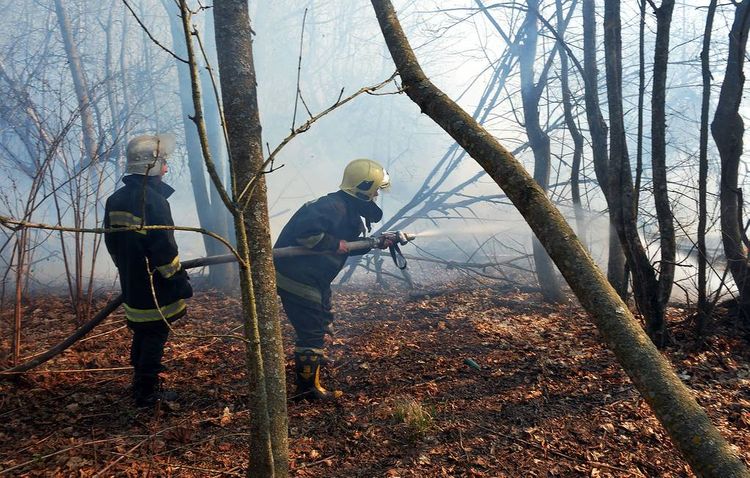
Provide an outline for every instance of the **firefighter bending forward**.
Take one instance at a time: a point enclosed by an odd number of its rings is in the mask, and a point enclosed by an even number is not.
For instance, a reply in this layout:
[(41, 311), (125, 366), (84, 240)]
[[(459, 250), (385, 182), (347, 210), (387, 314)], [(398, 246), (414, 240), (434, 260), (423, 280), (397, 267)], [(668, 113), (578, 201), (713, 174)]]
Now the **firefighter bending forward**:
[[(295, 378), (297, 390), (294, 397), (311, 400), (338, 398), (343, 393), (339, 391), (328, 391), (320, 384), (320, 370), (325, 360), (324, 337), (334, 319), (331, 309), (331, 283), (343, 267), (349, 255), (362, 255), (368, 250), (348, 251), (346, 242), (356, 241), (370, 229), (370, 224), (381, 220), (383, 212), (374, 201), (379, 191), (390, 186), (389, 176), (380, 163), (367, 159), (356, 159), (346, 166), (339, 191), (331, 193), (303, 205), (292, 217), (281, 232), (274, 247), (302, 246), (329, 254), (288, 257), (275, 259), (277, 287), (285, 312), (296, 332), (295, 363)], [(385, 238), (377, 247), (385, 249), (392, 244)]]
[[(181, 266), (173, 230), (135, 230), (105, 233), (106, 247), (118, 269), (127, 323), (133, 334), (130, 357), (134, 372), (132, 390), (137, 407), (150, 407), (162, 400), (175, 401), (176, 393), (161, 390), (159, 374), (163, 369), (161, 361), (169, 332), (169, 323), (185, 315), (186, 307), (185, 299), (193, 296), (187, 273)], [(136, 137), (129, 142), (127, 149), (126, 175), (123, 179), (124, 186), (111, 195), (106, 201), (104, 227), (108, 229), (161, 225), (174, 226), (169, 204), (167, 199), (175, 190), (161, 180), (168, 170), (166, 158), (174, 151), (174, 137), (170, 135)]]

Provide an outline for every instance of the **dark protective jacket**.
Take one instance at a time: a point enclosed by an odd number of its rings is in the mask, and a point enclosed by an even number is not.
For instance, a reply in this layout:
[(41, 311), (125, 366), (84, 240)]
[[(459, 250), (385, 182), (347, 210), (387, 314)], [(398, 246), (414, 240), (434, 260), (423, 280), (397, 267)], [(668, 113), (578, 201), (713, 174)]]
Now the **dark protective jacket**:
[[(374, 202), (357, 199), (342, 191), (337, 191), (305, 204), (295, 213), (283, 229), (274, 247), (304, 246), (317, 251), (337, 251), (340, 240), (355, 241), (367, 232), (362, 217), (366, 220), (369, 228), (369, 222), (378, 222), (382, 217), (382, 211)], [(277, 286), (281, 293), (290, 294), (306, 300), (321, 303), (323, 292), (328, 290), (332, 282), (343, 267), (349, 255), (361, 255), (368, 251), (364, 250), (345, 254), (329, 254), (278, 258), (274, 260), (276, 269)]]
[[(105, 233), (105, 244), (119, 272), (127, 320), (134, 322), (151, 322), (166, 319), (172, 322), (186, 313), (185, 299), (192, 296), (192, 291), (186, 271), (181, 266), (173, 230), (141, 230)], [(106, 200), (104, 227), (110, 229), (133, 226), (174, 225), (169, 204), (167, 198), (175, 191), (155, 176), (131, 175), (123, 178), (125, 186), (119, 189)], [(154, 301), (154, 290), (158, 305)]]

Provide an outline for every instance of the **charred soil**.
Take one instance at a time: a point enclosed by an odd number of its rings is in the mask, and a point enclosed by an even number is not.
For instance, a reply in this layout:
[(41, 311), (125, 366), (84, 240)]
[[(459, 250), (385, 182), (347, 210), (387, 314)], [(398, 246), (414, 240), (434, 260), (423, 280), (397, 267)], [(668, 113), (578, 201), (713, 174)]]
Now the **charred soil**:
[[(331, 338), (328, 350), (333, 362), (326, 371), (323, 385), (345, 391), (339, 403), (314, 404), (289, 402), (291, 477), (509, 477), (528, 476), (675, 477), (692, 476), (649, 409), (599, 338), (596, 330), (576, 303), (545, 306), (535, 294), (456, 286), (454, 292), (412, 295), (401, 291), (367, 291), (361, 288), (338, 288), (334, 293), (336, 335)], [(135, 409), (129, 395), (130, 369), (126, 366), (130, 336), (120, 310), (84, 340), (41, 368), (14, 380), (0, 382), (0, 476), (244, 476), (248, 422), (243, 343), (232, 336), (239, 333), (239, 301), (218, 294), (204, 293), (191, 300), (189, 317), (176, 322), (165, 356), (167, 386), (181, 392), (177, 407), (153, 412)], [(678, 343), (664, 352), (728, 439), (750, 460), (750, 348), (746, 337), (729, 318), (714, 323), (714, 335), (697, 344), (687, 310), (670, 309), (670, 326)], [(26, 307), (23, 357), (47, 350), (76, 327), (64, 299), (39, 297)], [(285, 345), (291, 359), (292, 330), (284, 320)], [(290, 361), (287, 368), (290, 397), (293, 391)]]

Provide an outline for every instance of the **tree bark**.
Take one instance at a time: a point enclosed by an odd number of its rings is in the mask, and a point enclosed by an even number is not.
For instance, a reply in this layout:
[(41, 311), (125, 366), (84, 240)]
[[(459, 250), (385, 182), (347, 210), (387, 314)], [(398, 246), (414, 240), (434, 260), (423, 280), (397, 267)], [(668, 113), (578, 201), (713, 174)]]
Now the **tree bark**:
[(665, 428), (680, 451), (698, 476), (719, 477), (749, 477), (750, 473), (717, 430), (664, 358), (654, 346), (612, 287), (608, 283), (560, 213), (522, 166), (502, 145), (425, 76), (401, 28), (392, 5), (388, 0), (372, 0), (382, 32), (409, 96), (419, 107), (458, 142), (482, 167), (503, 190), (518, 209), (549, 253), (623, 367)]
[(739, 113), (745, 79), (743, 68), (746, 51), (748, 31), (750, 27), (750, 0), (743, 0), (736, 8), (734, 21), (729, 36), (729, 57), (711, 130), (721, 158), (721, 179), (720, 194), (722, 239), (725, 253), (731, 273), (739, 292), (739, 313), (746, 320), (750, 320), (750, 265), (748, 259), (744, 228), (742, 191), (738, 184), (738, 171), (743, 150), (744, 121)]
[[(249, 401), (252, 405), (250, 424), (249, 457), (248, 476), (274, 477), (274, 463), (268, 397), (259, 318), (253, 274), (253, 266), (248, 235), (249, 221), (244, 211), (236, 206), (238, 202), (236, 195), (230, 198), (217, 172), (212, 158), (203, 114), (202, 99), (197, 61), (192, 36), (195, 30), (192, 25), (191, 12), (187, 5), (187, 0), (179, 0), (184, 37), (188, 55), (192, 97), (195, 115), (192, 119), (197, 127), (202, 152), (207, 170), (227, 209), (232, 211), (238, 252), (240, 259), (239, 277), (242, 302), (242, 315), (243, 334), (246, 341), (246, 366), (248, 378)], [(249, 161), (240, 154), (240, 160), (245, 159), (233, 168), (233, 172), (239, 172), (240, 176), (231, 180), (246, 180), (251, 173)], [(236, 34), (235, 28), (223, 34), (233, 38)], [(246, 117), (232, 118), (232, 124), (243, 121)]]
[[(658, 287), (658, 300), (660, 311), (666, 310), (671, 293), (674, 278), (676, 250), (673, 216), (668, 191), (666, 156), (666, 85), (669, 50), (669, 41), (670, 29), (675, 0), (663, 0), (660, 7), (655, 10), (657, 25), (653, 71), (651, 143), (653, 193), (660, 235), (660, 255)], [(652, 333), (666, 334), (666, 325), (662, 319), (661, 329)]]
[[(521, 78), (521, 89), (524, 117), (524, 123), (530, 146), (534, 155), (534, 178), (544, 192), (548, 191), (551, 165), (550, 154), (550, 138), (540, 126), (539, 101), (543, 90), (546, 86), (545, 78), (540, 78), (539, 83), (535, 83), (534, 72), (534, 65), (536, 57), (538, 33), (537, 20), (537, 13), (539, 0), (527, 0), (528, 9), (523, 29), (524, 38), (519, 56), (519, 62)], [(546, 302), (561, 302), (564, 297), (555, 273), (555, 269), (549, 256), (537, 239), (532, 237), (535, 269), (542, 294)]]
[(699, 192), (697, 241), (698, 263), (698, 295), (697, 306), (698, 310), (697, 327), (698, 336), (704, 334), (708, 318), (710, 314), (710, 308), (707, 298), (707, 248), (706, 243), (707, 211), (708, 151), (708, 122), (711, 87), (711, 76), (709, 59), (713, 22), (717, 4), (717, 0), (711, 0), (708, 8), (703, 40), (703, 47), (700, 55), (703, 85), (702, 90), (701, 116), (699, 148), (699, 178), (698, 182)]
[(658, 284), (655, 272), (639, 236), (636, 219), (637, 213), (635, 206), (633, 185), (625, 133), (622, 93), (622, 58), (620, 10), (620, 0), (605, 0), (604, 29), (607, 87), (610, 122), (610, 161), (609, 165), (610, 211), (621, 243), (625, 251), (628, 266), (632, 274), (634, 295), (639, 309), (645, 318), (647, 331), (656, 345), (662, 348), (668, 341), (664, 319), (664, 311), (659, 303)]
[[(257, 311), (266, 391), (273, 459), (273, 477), (284, 477), (288, 476), (288, 456), (285, 369), (270, 233), (265, 181), (260, 169), (264, 161), (262, 148), (261, 129), (257, 99), (257, 86), (253, 59), (251, 26), (247, 2), (243, 0), (225, 0), (214, 4), (214, 14), (218, 60), (221, 78), (222, 99), (230, 141), (229, 150), (237, 186), (233, 194), (235, 198), (248, 182), (260, 175), (247, 209), (242, 212), (248, 220), (245, 232), (249, 243), (249, 257), (252, 264), (252, 278)], [(251, 473), (252, 467), (248, 472), (250, 476), (269, 476)]]
[[(584, 79), (586, 114), (591, 138), (592, 151), (595, 174), (606, 200), (609, 205), (610, 201), (608, 138), (608, 127), (600, 108), (597, 59), (595, 4), (595, 0), (583, 0), (582, 8), (583, 12), (584, 58)], [(612, 206), (609, 207), (608, 256), (607, 278), (622, 299), (626, 298), (628, 286), (625, 271), (625, 256), (622, 246), (619, 241), (613, 219)]]

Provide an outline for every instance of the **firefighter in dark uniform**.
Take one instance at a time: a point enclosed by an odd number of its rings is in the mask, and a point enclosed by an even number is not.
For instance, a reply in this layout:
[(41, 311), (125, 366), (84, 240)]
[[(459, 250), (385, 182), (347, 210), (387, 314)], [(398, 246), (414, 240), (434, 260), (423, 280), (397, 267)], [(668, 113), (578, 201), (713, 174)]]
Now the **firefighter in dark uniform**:
[[(324, 337), (333, 321), (331, 309), (331, 283), (343, 267), (350, 255), (363, 255), (367, 250), (349, 252), (345, 243), (360, 239), (370, 228), (370, 224), (381, 220), (383, 212), (374, 201), (379, 191), (390, 187), (390, 179), (384, 168), (376, 162), (368, 159), (356, 159), (346, 166), (339, 191), (331, 193), (306, 204), (295, 213), (281, 232), (274, 248), (302, 246), (318, 251), (331, 252), (327, 254), (298, 256), (275, 259), (277, 287), (285, 311), (296, 332), (295, 365), (296, 397), (310, 400), (336, 398), (342, 395), (340, 391), (328, 391), (320, 384), (320, 367), (325, 360)], [(391, 240), (384, 238), (376, 247), (386, 249), (392, 244)]]
[[(162, 400), (175, 400), (176, 394), (162, 390), (158, 374), (163, 370), (161, 362), (171, 323), (186, 314), (185, 299), (193, 296), (187, 273), (181, 266), (173, 230), (136, 229), (121, 232), (109, 232), (105, 234), (105, 244), (118, 270), (128, 326), (133, 333), (130, 360), (134, 369), (133, 392), (137, 407), (150, 407)], [(175, 191), (161, 180), (168, 169), (166, 159), (174, 150), (174, 137), (170, 135), (149, 136), (138, 136), (129, 142), (127, 149), (126, 175), (123, 179), (124, 186), (111, 195), (106, 201), (104, 227), (108, 229), (162, 225), (174, 226), (169, 204), (167, 198)]]

